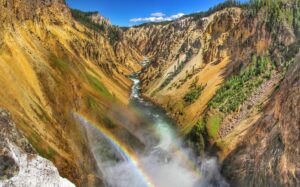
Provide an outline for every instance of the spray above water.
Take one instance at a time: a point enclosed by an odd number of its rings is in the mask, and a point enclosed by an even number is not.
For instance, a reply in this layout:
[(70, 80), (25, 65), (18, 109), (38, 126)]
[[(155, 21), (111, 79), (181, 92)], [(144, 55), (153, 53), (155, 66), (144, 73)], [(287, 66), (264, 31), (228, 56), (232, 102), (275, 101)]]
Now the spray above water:
[[(117, 164), (107, 163), (102, 163), (100, 167), (109, 185), (115, 187), (125, 187), (129, 186), (136, 187), (145, 186), (149, 187), (156, 186), (183, 186), (181, 185), (191, 186), (196, 180), (195, 176), (192, 172), (180, 165), (180, 157), (176, 158), (171, 158), (174, 156), (160, 146), (155, 147), (149, 155), (141, 155), (139, 156), (120, 140), (111, 133), (110, 131), (103, 127), (95, 125), (89, 120), (81, 114), (74, 113), (75, 118), (87, 129), (88, 135), (93, 137), (100, 136), (109, 142), (113, 149), (119, 153), (124, 160)], [(90, 145), (94, 147), (98, 145)], [(101, 158), (101, 156), (96, 158)]]
[(96, 126), (85, 117), (79, 114), (74, 112), (74, 115), (77, 120), (81, 122), (85, 127), (86, 128), (90, 128), (94, 129), (98, 132), (99, 132), (101, 136), (107, 140), (122, 156), (124, 160), (132, 166), (131, 169), (132, 169), (138, 174), (140, 178), (144, 180), (144, 185), (147, 186), (152, 187), (154, 186), (151, 181), (149, 177), (146, 174), (141, 167), (140, 163), (139, 163), (137, 155), (132, 151), (108, 130), (105, 128), (100, 126)]
[[(181, 140), (176, 134), (171, 121), (160, 108), (142, 99), (139, 94), (139, 79), (132, 77), (134, 84), (132, 91), (132, 105), (146, 120), (151, 122), (156, 131), (150, 133), (145, 127), (145, 132), (136, 132), (135, 137), (141, 137), (141, 134), (147, 134), (153, 138), (146, 141), (141, 141), (150, 144), (144, 146), (148, 149), (142, 152), (137, 148), (131, 149), (118, 137), (114, 135), (107, 129), (103, 127), (95, 125), (92, 121), (80, 114), (74, 113), (75, 118), (83, 125), (87, 133), (91, 150), (93, 153), (107, 186), (112, 187), (149, 187), (153, 186), (158, 187), (223, 187), (229, 186), (220, 174), (218, 165), (216, 159), (200, 159), (195, 157), (192, 151), (184, 147)], [(117, 162), (107, 161), (104, 157), (106, 150), (103, 151), (104, 144), (100, 139), (106, 140), (110, 150), (121, 156), (122, 160)], [(160, 140), (153, 146), (153, 143), (157, 138)]]

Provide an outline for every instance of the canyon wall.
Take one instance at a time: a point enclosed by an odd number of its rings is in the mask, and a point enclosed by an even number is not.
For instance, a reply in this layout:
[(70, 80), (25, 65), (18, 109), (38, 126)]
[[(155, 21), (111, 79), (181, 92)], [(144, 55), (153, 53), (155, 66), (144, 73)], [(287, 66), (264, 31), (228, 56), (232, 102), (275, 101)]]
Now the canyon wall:
[[(40, 155), (52, 161), (57, 167), (61, 175), (69, 179), (78, 186), (96, 186), (103, 185), (101, 174), (90, 151), (84, 131), (80, 123), (76, 122), (73, 116), (73, 112), (80, 113), (95, 121), (100, 125), (108, 127), (116, 134), (121, 134), (124, 139), (135, 139), (128, 131), (121, 126), (124, 122), (121, 117), (126, 116), (128, 122), (134, 126), (139, 124), (138, 119), (127, 107), (130, 91), (131, 81), (125, 76), (140, 69), (138, 62), (142, 58), (124, 44), (120, 42), (113, 45), (105, 34), (89, 29), (73, 19), (69, 8), (61, 1), (0, 0), (0, 96), (0, 106), (10, 112), (19, 130), (29, 141)], [(114, 116), (118, 110), (118, 117)]]
[[(175, 118), (183, 129), (190, 130), (205, 110), (209, 102), (220, 87), (225, 79), (231, 75), (235, 74), (249, 65), (252, 61), (252, 55), (264, 55), (275, 43), (264, 19), (265, 12), (263, 10), (254, 15), (247, 10), (238, 7), (234, 8), (226, 8), (222, 10), (214, 12), (206, 17), (188, 16), (170, 23), (152, 24), (148, 24), (131, 28), (124, 32), (129, 44), (134, 46), (144, 55), (150, 59), (149, 67), (145, 68), (141, 75), (144, 95), (148, 97), (165, 108), (173, 118)], [(292, 30), (287, 26), (282, 28), (281, 34), (278, 38), (278, 42), (285, 46), (290, 45), (296, 39)], [(190, 89), (201, 88), (201, 95), (194, 99), (190, 102), (185, 100), (184, 96), (188, 94)]]
[(299, 60), (295, 57), (299, 50), (299, 1), (278, 1), (270, 3), (263, 1), (262, 6), (254, 8), (250, 6), (238, 6), (224, 8), (203, 16), (195, 14), (186, 16), (171, 22), (143, 24), (126, 30), (124, 35), (128, 42), (149, 59), (149, 64), (141, 73), (143, 95), (165, 108), (169, 115), (173, 117), (178, 123), (178, 127), (185, 136), (189, 145), (201, 154), (205, 150), (210, 154), (219, 156), (222, 163), (223, 173), (229, 180), (232, 186), (299, 186), (299, 153), (297, 145), (299, 144), (299, 114), (297, 105), (299, 105), (299, 84)]

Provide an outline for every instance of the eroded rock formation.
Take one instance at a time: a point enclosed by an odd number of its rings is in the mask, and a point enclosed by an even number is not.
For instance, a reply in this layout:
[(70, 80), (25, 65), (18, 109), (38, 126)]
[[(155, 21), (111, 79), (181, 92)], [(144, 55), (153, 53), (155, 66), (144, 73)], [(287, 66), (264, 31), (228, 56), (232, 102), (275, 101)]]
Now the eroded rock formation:
[(57, 169), (52, 162), (43, 158), (38, 155), (27, 140), (17, 129), (8, 112), (0, 108), (0, 186), (6, 187), (13, 186), (31, 187), (34, 186), (47, 186), (70, 187), (74, 187), (76, 186), (66, 179), (60, 177), (59, 173)]

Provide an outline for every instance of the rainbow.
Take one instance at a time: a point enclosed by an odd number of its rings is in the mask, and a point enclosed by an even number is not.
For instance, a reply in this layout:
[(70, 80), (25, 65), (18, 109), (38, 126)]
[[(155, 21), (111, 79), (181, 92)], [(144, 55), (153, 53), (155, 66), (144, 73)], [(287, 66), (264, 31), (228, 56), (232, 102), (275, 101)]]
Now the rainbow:
[(135, 170), (138, 175), (143, 179), (146, 186), (149, 187), (153, 187), (155, 186), (151, 179), (146, 173), (139, 162), (138, 156), (121, 141), (115, 136), (107, 129), (104, 127), (95, 125), (95, 124), (82, 115), (76, 112), (73, 112), (75, 118), (86, 125), (90, 125), (94, 127), (102, 134), (105, 139), (109, 141), (109, 142), (113, 147), (117, 149), (117, 150), (122, 156), (126, 161), (129, 161)]

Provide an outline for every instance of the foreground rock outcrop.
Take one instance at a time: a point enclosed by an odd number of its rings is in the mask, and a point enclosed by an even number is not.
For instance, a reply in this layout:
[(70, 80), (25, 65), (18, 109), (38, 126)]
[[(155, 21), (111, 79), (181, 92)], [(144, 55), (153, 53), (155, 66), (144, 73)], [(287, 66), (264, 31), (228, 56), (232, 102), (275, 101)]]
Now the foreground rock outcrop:
[(17, 186), (28, 187), (50, 186), (65, 187), (76, 187), (71, 182), (64, 178), (60, 177), (59, 173), (57, 169), (52, 162), (39, 156), (32, 147), (26, 139), (17, 129), (8, 112), (0, 108), (0, 186), (3, 187)]

